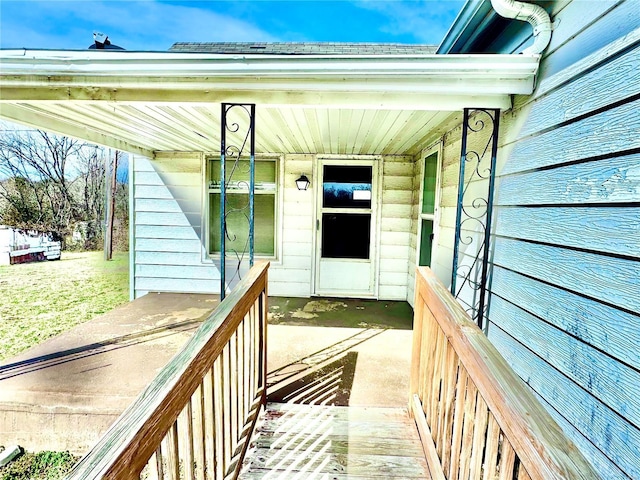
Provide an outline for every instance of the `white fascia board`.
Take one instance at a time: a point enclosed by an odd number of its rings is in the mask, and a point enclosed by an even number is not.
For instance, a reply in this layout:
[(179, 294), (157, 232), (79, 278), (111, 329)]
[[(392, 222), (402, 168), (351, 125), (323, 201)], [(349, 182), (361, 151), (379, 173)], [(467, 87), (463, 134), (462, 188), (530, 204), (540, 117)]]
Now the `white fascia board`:
[(256, 103), (262, 107), (279, 108), (307, 108), (429, 111), (455, 111), (467, 107), (510, 109), (512, 105), (510, 95), (503, 94), (485, 95), (476, 93), (460, 94), (426, 93), (428, 94), (382, 92), (378, 93), (346, 92), (242, 91), (225, 91), (151, 92), (130, 91), (108, 92), (103, 96), (93, 90), (84, 93), (81, 89), (61, 89), (54, 91), (49, 89), (41, 95), (31, 95), (23, 89), (18, 91), (3, 87), (0, 103), (0, 117), (7, 117), (16, 108), (22, 110), (52, 110), (46, 104), (52, 104), (60, 108), (73, 104), (81, 111), (83, 105), (105, 103), (113, 107), (127, 105), (136, 109), (140, 105), (170, 106), (177, 104), (206, 107), (220, 103)]
[(382, 82), (365, 79), (358, 82), (330, 81), (302, 82), (286, 81), (271, 82), (257, 77), (251, 82), (238, 81), (210, 82), (206, 83), (175, 80), (175, 83), (165, 81), (131, 82), (101, 82), (97, 79), (90, 78), (59, 83), (54, 80), (32, 81), (17, 79), (0, 83), (1, 93), (0, 102), (37, 101), (64, 101), (68, 100), (89, 101), (108, 101), (126, 103), (134, 103), (142, 101), (157, 103), (209, 103), (219, 101), (216, 97), (220, 95), (250, 95), (285, 93), (289, 96), (301, 94), (307, 96), (315, 95), (318, 99), (325, 94), (335, 94), (332, 96), (367, 95), (373, 94), (388, 96), (408, 95), (412, 96), (431, 95), (454, 96), (531, 94), (534, 84), (534, 78), (517, 79), (505, 78), (490, 80), (486, 78), (452, 78), (448, 81), (428, 79), (422, 81)]
[(0, 53), (3, 74), (10, 74), (15, 70), (21, 73), (36, 73), (40, 75), (93, 75), (117, 73), (124, 76), (152, 75), (157, 76), (238, 76), (256, 74), (280, 77), (312, 75), (319, 76), (340, 74), (349, 76), (425, 74), (449, 75), (453, 73), (478, 72), (513, 75), (535, 74), (538, 66), (539, 55), (510, 55), (488, 54), (440, 55), (435, 54), (423, 55), (348, 56), (304, 55), (249, 55), (245, 56), (178, 53), (140, 53), (76, 51), (68, 52), (13, 50), (5, 50)]
[(369, 91), (387, 91), (391, 88), (413, 92), (417, 81), (431, 84), (434, 92), (443, 92), (454, 83), (466, 82), (466, 90), (483, 88), (477, 82), (495, 86), (493, 93), (509, 94), (522, 93), (522, 85), (532, 85), (539, 63), (539, 55), (411, 55), (365, 56), (249, 55), (245, 56), (178, 53), (158, 53), (83, 51), (50, 51), (0, 50), (0, 87), (46, 85), (50, 87), (90, 84), (95, 87), (130, 88), (148, 88), (153, 85), (164, 90), (212, 87), (232, 88), (241, 79), (244, 88), (250, 83), (252, 89), (290, 89), (323, 90), (333, 83), (339, 90), (348, 91), (359, 88)]

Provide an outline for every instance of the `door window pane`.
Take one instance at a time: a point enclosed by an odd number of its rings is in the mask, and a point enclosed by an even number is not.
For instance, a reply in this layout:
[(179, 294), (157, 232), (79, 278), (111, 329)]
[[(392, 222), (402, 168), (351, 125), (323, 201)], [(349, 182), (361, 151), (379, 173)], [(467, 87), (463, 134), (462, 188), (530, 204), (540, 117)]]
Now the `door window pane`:
[(323, 207), (328, 208), (371, 208), (372, 174), (372, 166), (341, 166), (325, 165), (323, 171)]
[(370, 238), (371, 218), (371, 214), (333, 213), (323, 213), (322, 220), (323, 224), (322, 231), (322, 258), (340, 258), (369, 259), (370, 251)]
[(426, 214), (433, 214), (435, 210), (436, 188), (437, 164), (437, 153), (433, 153), (433, 154), (425, 158), (423, 186), (422, 209), (421, 213)]
[(431, 266), (431, 253), (432, 249), (433, 227), (433, 220), (424, 220), (423, 218), (422, 223), (421, 236), (420, 247), (419, 266)]

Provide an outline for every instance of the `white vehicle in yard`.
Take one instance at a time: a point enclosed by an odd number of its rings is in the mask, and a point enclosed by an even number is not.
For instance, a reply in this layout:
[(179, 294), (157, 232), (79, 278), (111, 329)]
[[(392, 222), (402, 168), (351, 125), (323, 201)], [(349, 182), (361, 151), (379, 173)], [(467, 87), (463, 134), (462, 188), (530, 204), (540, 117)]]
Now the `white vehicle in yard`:
[(61, 242), (52, 240), (49, 234), (35, 231), (26, 231), (7, 226), (0, 225), (0, 265), (7, 265), (34, 261), (53, 260), (61, 259)]

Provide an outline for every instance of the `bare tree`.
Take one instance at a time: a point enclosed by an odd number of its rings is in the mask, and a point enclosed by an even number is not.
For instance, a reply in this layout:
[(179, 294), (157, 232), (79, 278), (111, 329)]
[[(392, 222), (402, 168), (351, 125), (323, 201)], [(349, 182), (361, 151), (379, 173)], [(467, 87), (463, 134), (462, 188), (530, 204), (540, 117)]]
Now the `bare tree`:
[(125, 167), (120, 169), (116, 166), (108, 189), (105, 181), (105, 164), (110, 159), (108, 150), (98, 146), (37, 130), (16, 129), (4, 127), (0, 136), (0, 224), (7, 224), (16, 227), (50, 232), (61, 239), (72, 234), (77, 227), (82, 233), (85, 249), (101, 248), (105, 213), (105, 194), (109, 188), (114, 196), (112, 207), (115, 217), (113, 223), (118, 247), (127, 247), (128, 212), (126, 167), (127, 157), (123, 156)]
[(37, 189), (33, 189), (30, 180), (20, 177), (11, 177), (0, 182), (0, 224), (6, 224), (25, 229), (39, 227), (45, 224), (45, 215), (42, 208), (42, 204), (37, 201)]
[[(77, 203), (70, 189), (70, 180), (67, 170), (70, 160), (76, 157), (84, 144), (76, 140), (39, 131), (19, 130), (21, 131), (5, 131), (0, 138), (0, 175), (7, 178), (21, 178), (25, 180), (23, 187), (29, 187), (32, 199), (36, 202), (39, 214), (31, 228), (40, 228), (47, 224), (47, 229), (62, 235), (68, 232), (72, 220), (78, 216), (80, 206)], [(15, 197), (16, 190), (0, 188), (0, 195), (16, 209), (22, 208), (17, 202), (25, 200), (23, 195)]]

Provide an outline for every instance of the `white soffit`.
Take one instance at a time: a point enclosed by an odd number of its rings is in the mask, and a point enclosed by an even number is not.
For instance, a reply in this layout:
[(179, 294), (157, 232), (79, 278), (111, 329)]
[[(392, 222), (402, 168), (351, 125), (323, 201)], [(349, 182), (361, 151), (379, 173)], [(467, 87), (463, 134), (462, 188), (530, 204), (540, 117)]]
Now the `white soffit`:
[(170, 150), (218, 151), (219, 147), (220, 102), (257, 103), (258, 109), (256, 133), (260, 151), (361, 154), (412, 154), (433, 128), (451, 113), (466, 107), (509, 108), (511, 94), (531, 94), (540, 56), (485, 55), (341, 56), (224, 55), (156, 52), (152, 53), (109, 51), (48, 51), (0, 50), (0, 117), (128, 151), (148, 155), (155, 151)]
[[(162, 105), (76, 104), (44, 102), (36, 104), (0, 104), (0, 111), (3, 117), (17, 122), (71, 136), (130, 152), (150, 156), (157, 151), (191, 151), (218, 152), (220, 147), (220, 105), (194, 105), (188, 104)], [(348, 109), (269, 107), (258, 105), (256, 109), (256, 145), (258, 153), (380, 154), (399, 155), (416, 153), (434, 129), (452, 113), (447, 111)]]

